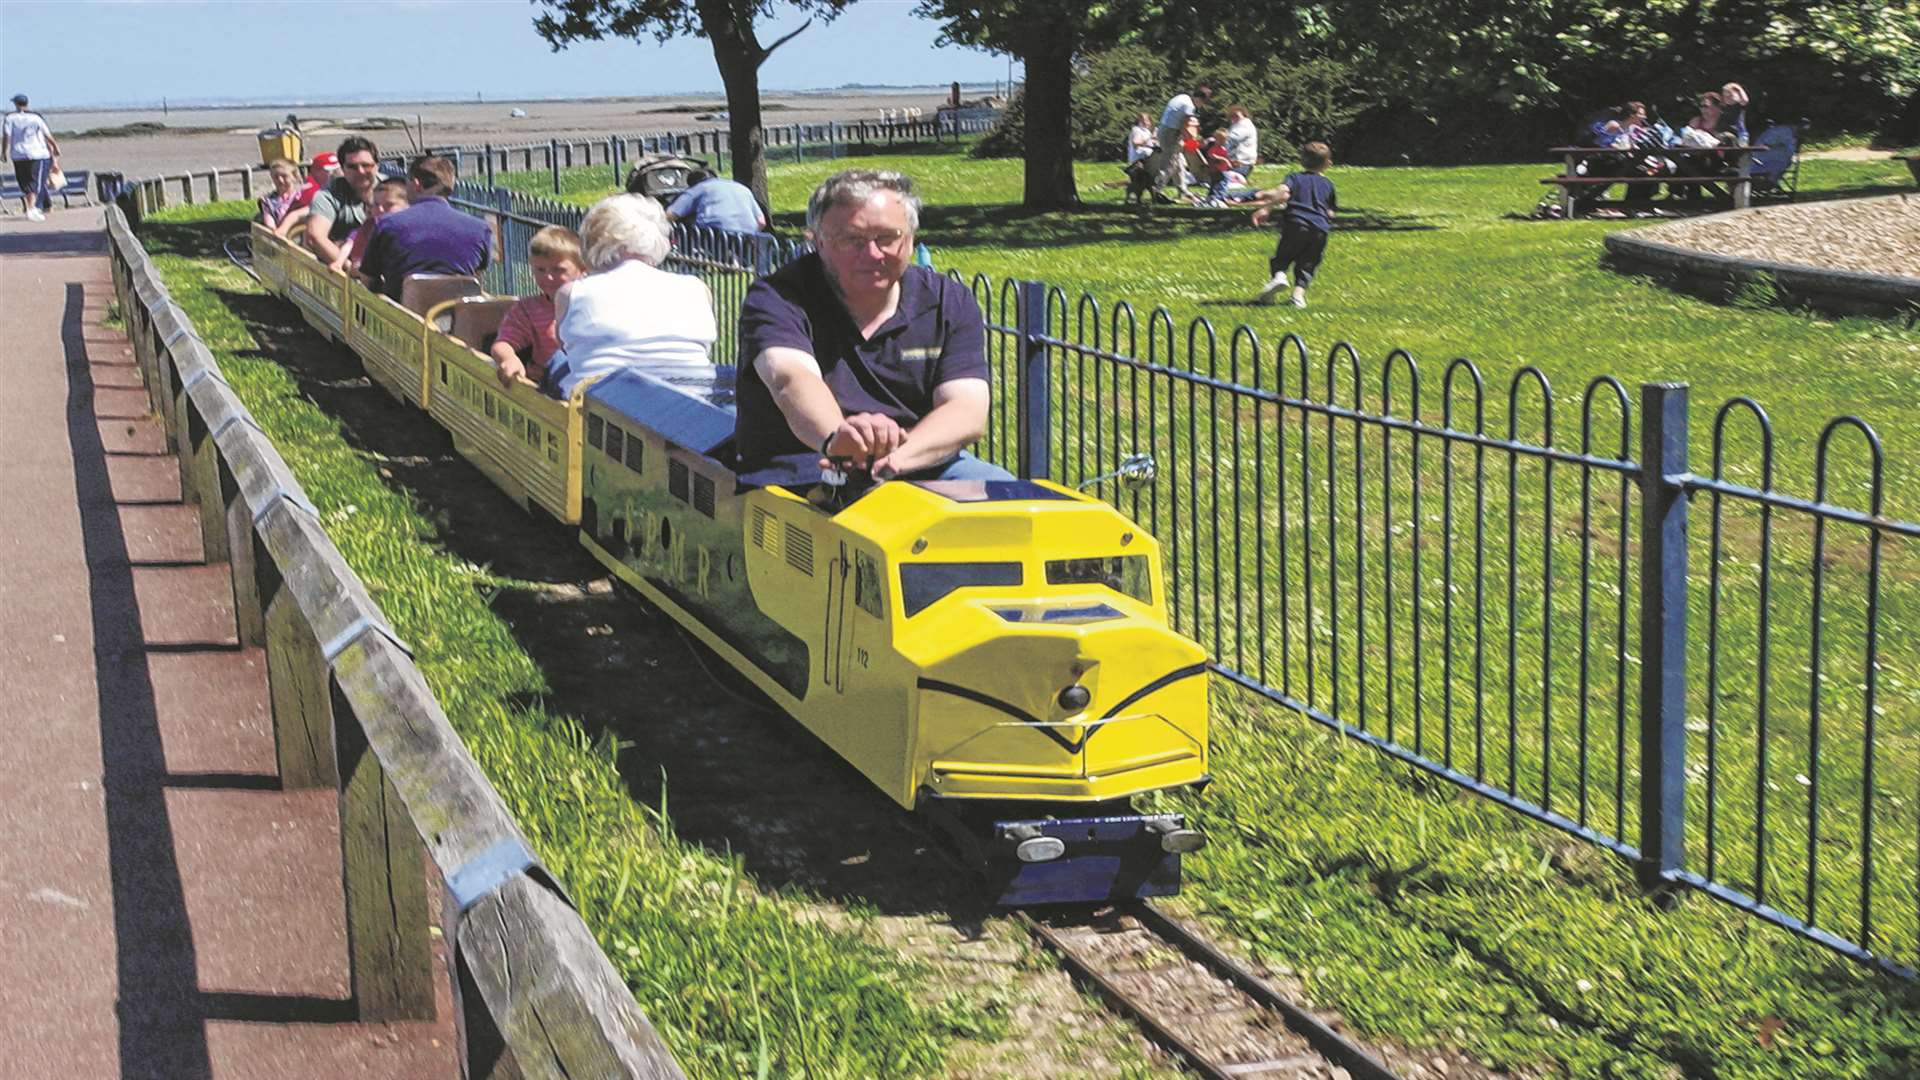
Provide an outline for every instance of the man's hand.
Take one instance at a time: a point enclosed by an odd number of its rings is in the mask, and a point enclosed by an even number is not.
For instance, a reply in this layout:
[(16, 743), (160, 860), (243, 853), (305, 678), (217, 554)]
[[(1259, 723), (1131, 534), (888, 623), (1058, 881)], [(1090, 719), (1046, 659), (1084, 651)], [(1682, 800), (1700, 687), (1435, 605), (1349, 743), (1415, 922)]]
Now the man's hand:
[(876, 413), (861, 413), (845, 418), (826, 441), (826, 454), (821, 463), (823, 468), (831, 467), (834, 460), (850, 461), (855, 468), (866, 469), (897, 450), (906, 437), (906, 432), (892, 418)]

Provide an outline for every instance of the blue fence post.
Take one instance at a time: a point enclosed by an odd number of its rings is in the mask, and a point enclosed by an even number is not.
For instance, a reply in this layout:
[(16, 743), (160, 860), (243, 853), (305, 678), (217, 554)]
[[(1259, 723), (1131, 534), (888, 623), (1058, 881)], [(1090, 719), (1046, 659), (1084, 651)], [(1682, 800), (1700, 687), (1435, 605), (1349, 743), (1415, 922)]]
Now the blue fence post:
[(1047, 289), (1043, 282), (1022, 281), (1017, 284), (1018, 302), (1016, 317), (1018, 352), (1016, 379), (1019, 443), (1017, 451), (1017, 473), (1021, 479), (1045, 479), (1049, 477), (1048, 441), (1050, 424), (1050, 403), (1049, 350), (1044, 338), (1048, 331)]
[(1688, 551), (1687, 546), (1688, 498), (1683, 482), (1688, 473), (1688, 385), (1675, 383), (1641, 384), (1641, 475), (1642, 511), (1640, 565), (1640, 686), (1641, 824), (1637, 875), (1643, 887), (1652, 888), (1674, 879), (1684, 868), (1685, 747), (1687, 696)]

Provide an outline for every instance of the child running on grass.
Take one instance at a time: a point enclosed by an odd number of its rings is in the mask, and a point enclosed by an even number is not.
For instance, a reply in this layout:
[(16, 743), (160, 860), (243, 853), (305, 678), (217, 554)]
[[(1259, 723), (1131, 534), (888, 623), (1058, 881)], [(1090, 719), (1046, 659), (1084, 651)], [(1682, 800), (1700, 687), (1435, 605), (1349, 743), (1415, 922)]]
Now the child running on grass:
[(1331, 165), (1331, 151), (1325, 142), (1314, 141), (1301, 147), (1301, 161), (1304, 171), (1290, 173), (1279, 186), (1261, 192), (1255, 199), (1260, 205), (1251, 218), (1256, 227), (1265, 223), (1275, 205), (1284, 205), (1280, 238), (1270, 262), (1271, 277), (1257, 299), (1270, 305), (1290, 285), (1288, 269), (1293, 271), (1291, 304), (1296, 308), (1305, 308), (1307, 290), (1323, 258), (1337, 204), (1334, 184), (1324, 176)]
[(509, 386), (521, 376), (543, 386), (550, 361), (558, 347), (554, 296), (565, 285), (587, 273), (579, 238), (573, 231), (559, 226), (547, 226), (536, 232), (529, 242), (529, 261), (538, 293), (519, 300), (503, 317), (491, 352), (502, 386)]

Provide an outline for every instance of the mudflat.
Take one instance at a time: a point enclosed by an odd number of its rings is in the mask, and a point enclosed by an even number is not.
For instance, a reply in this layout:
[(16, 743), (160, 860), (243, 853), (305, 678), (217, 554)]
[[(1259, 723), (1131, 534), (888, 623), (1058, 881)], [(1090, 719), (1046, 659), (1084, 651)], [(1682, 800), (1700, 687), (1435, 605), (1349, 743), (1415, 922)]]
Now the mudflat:
[[(309, 152), (332, 147), (348, 134), (364, 134), (386, 152), (412, 153), (421, 139), (429, 146), (529, 143), (617, 134), (632, 136), (665, 132), (726, 129), (723, 94), (670, 97), (516, 101), (293, 105), (149, 110), (42, 112), (59, 137), (65, 169), (117, 170), (131, 177), (168, 175), (214, 168), (229, 169), (260, 161), (256, 132), (281, 122), (290, 111), (299, 117)], [(936, 89), (795, 92), (763, 94), (763, 121), (769, 126), (837, 120), (880, 120), (882, 110), (921, 109), (928, 118), (948, 96)], [(92, 134), (138, 124), (161, 124), (162, 128), (139, 134)]]

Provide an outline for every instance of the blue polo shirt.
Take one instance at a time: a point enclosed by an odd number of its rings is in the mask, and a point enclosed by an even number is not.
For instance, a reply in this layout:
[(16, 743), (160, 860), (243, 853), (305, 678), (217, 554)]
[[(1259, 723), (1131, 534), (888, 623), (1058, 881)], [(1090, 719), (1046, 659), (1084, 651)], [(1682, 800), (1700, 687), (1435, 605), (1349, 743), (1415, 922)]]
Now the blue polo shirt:
[(409, 208), (376, 221), (361, 266), (362, 272), (388, 297), (400, 301), (404, 279), (412, 273), (474, 275), (487, 266), (492, 233), (484, 221), (456, 210), (441, 196), (426, 196), (413, 203)]
[(1338, 209), (1334, 184), (1323, 175), (1307, 172), (1296, 172), (1288, 175), (1284, 181), (1291, 193), (1284, 211), (1284, 219), (1298, 222), (1323, 232), (1330, 232), (1331, 224), (1330, 212)]
[(932, 410), (934, 391), (942, 382), (970, 378), (988, 379), (983, 318), (970, 288), (929, 269), (912, 265), (905, 270), (897, 312), (869, 338), (863, 337), (832, 287), (818, 254), (809, 254), (751, 286), (740, 310), (735, 447), (737, 472), (743, 486), (808, 485), (819, 480), (819, 449), (801, 444), (752, 363), (768, 347), (788, 347), (814, 355), (844, 414), (880, 413), (909, 428)]
[(697, 227), (735, 232), (754, 233), (760, 231), (760, 208), (750, 188), (737, 182), (716, 177), (701, 182), (679, 196), (668, 209), (668, 214), (677, 220), (689, 222)]

